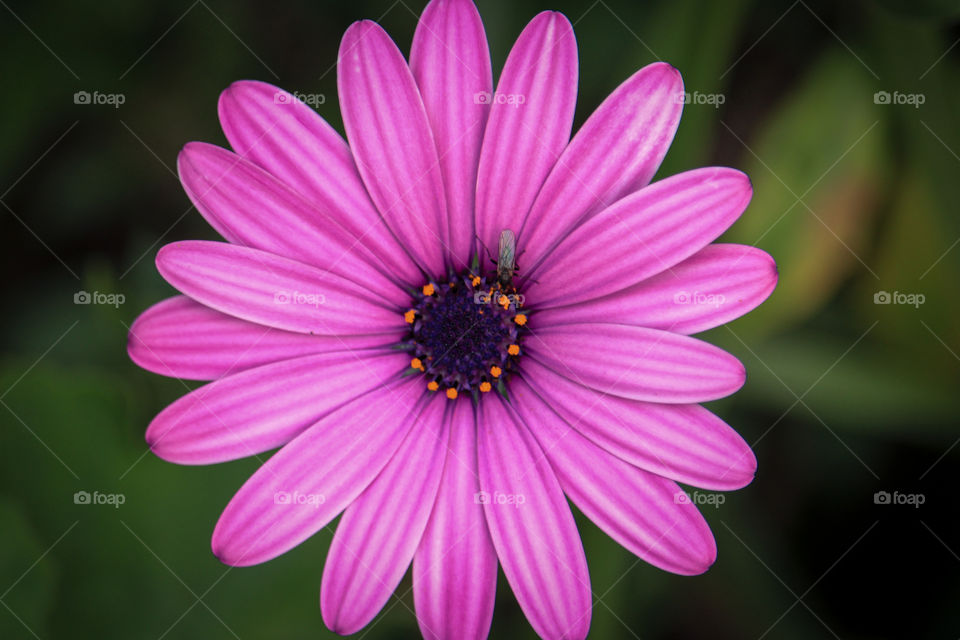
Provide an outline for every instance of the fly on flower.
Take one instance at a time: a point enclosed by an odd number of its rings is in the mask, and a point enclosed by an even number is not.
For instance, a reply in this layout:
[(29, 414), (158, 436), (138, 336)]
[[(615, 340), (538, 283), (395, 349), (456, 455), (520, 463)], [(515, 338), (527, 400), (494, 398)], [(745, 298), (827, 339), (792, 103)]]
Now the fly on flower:
[(500, 232), (498, 251), (497, 270), (497, 280), (502, 290), (508, 291), (512, 289), (512, 282), (515, 268), (516, 250), (516, 238), (514, 232), (509, 229), (505, 229)]
[[(309, 106), (265, 82), (238, 81), (220, 95), (219, 118), (232, 150), (189, 142), (177, 162), (187, 196), (226, 242), (181, 241), (166, 245), (156, 256), (160, 274), (183, 294), (146, 309), (130, 330), (128, 353), (141, 367), (164, 375), (210, 382), (159, 412), (145, 435), (155, 455), (180, 464), (213, 464), (280, 449), (250, 477), (226, 506), (212, 534), (212, 553), (229, 566), (255, 565), (289, 552), (340, 516), (322, 574), (319, 607), (328, 628), (352, 635), (373, 620), (411, 567), (415, 615), (425, 638), (471, 640), (489, 635), (500, 568), (533, 630), (545, 639), (583, 639), (589, 631), (592, 600), (587, 561), (568, 500), (618, 543), (660, 569), (683, 575), (703, 573), (716, 559), (715, 541), (705, 520), (678, 483), (716, 491), (740, 488), (752, 481), (757, 461), (740, 435), (699, 403), (727, 396), (744, 384), (745, 369), (734, 356), (691, 336), (730, 321), (761, 304), (778, 278), (771, 257), (754, 247), (712, 243), (745, 211), (753, 191), (745, 174), (722, 166), (694, 169), (650, 184), (680, 122), (680, 72), (664, 62), (647, 65), (618, 86), (570, 139), (578, 82), (577, 44), (568, 18), (550, 10), (534, 17), (512, 47), (495, 88), (483, 24), (471, 0), (431, 0), (420, 18), (408, 61), (379, 24), (362, 20), (345, 31), (338, 60), (338, 91), (346, 141)], [(489, 244), (500, 236), (496, 273), (470, 271), (476, 237)], [(723, 305), (676, 304), (677, 292), (709, 290)], [(499, 286), (523, 296), (524, 304), (477, 304)], [(278, 304), (278, 292), (301, 292), (324, 304)], [(520, 231), (527, 277), (514, 279), (517, 248), (512, 228)], [(524, 97), (521, 109), (513, 101), (468, 99), (478, 95)]]

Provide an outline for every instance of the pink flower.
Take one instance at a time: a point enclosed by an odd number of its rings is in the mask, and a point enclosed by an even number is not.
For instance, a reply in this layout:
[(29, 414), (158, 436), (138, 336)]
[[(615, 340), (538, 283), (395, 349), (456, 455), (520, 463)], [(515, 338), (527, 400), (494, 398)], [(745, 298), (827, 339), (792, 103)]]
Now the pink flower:
[[(745, 314), (769, 296), (778, 278), (772, 258), (752, 247), (711, 243), (743, 213), (753, 192), (746, 175), (726, 167), (697, 169), (650, 184), (679, 124), (683, 89), (678, 71), (662, 62), (641, 69), (611, 94), (570, 140), (579, 67), (573, 30), (564, 15), (548, 11), (535, 17), (516, 40), (495, 90), (480, 16), (469, 0), (432, 0), (418, 24), (409, 65), (388, 35), (374, 22), (355, 23), (342, 38), (338, 71), (339, 96), (349, 145), (307, 105), (280, 89), (258, 82), (237, 82), (221, 95), (218, 114), (233, 151), (190, 142), (179, 156), (180, 177), (194, 205), (227, 242), (178, 241), (160, 249), (156, 265), (165, 279), (184, 294), (149, 308), (132, 327), (128, 352), (139, 366), (167, 376), (214, 381), (178, 400), (155, 417), (145, 437), (158, 457), (181, 464), (210, 464), (279, 449), (230, 500), (213, 533), (212, 550), (227, 565), (250, 566), (284, 554), (342, 515), (323, 571), (320, 602), (325, 623), (338, 633), (351, 634), (372, 621), (411, 564), (417, 619), (426, 638), (486, 637), (493, 612), (498, 561), (529, 622), (542, 638), (583, 638), (589, 629), (592, 595), (584, 551), (566, 497), (621, 545), (655, 566), (679, 574), (701, 574), (715, 561), (716, 547), (707, 523), (676, 482), (714, 490), (738, 489), (751, 481), (757, 464), (749, 447), (729, 426), (696, 403), (727, 396), (744, 384), (744, 367), (730, 354), (689, 336)], [(486, 255), (507, 228), (516, 232), (516, 273), (504, 259), (499, 274)]]

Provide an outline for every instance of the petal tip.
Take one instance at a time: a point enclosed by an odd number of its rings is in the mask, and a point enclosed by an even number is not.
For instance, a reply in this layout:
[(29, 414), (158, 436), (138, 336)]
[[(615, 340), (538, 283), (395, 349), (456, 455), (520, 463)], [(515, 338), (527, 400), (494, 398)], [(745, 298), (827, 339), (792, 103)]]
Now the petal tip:
[(222, 563), (228, 566), (235, 567), (239, 567), (250, 566), (257, 563), (246, 558), (244, 554), (237, 554), (228, 541), (224, 540), (224, 535), (221, 526), (223, 522), (218, 522), (215, 528), (211, 541), (211, 550), (214, 556)]
[(351, 635), (362, 629), (366, 623), (362, 621), (345, 619), (342, 603), (330, 595), (328, 591), (321, 586), (320, 602), (321, 616), (325, 626), (330, 630), (338, 635), (345, 636)]
[(166, 279), (170, 272), (175, 253), (177, 248), (177, 242), (169, 243), (158, 250), (155, 259), (155, 264), (160, 275)]

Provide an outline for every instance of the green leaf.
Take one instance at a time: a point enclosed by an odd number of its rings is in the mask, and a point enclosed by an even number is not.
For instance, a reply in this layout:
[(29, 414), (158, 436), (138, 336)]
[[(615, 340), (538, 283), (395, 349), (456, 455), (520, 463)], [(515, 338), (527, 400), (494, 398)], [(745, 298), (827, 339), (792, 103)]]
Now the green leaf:
[(754, 201), (723, 240), (759, 246), (773, 256), (781, 273), (778, 288), (759, 313), (744, 318), (740, 325), (756, 332), (802, 321), (818, 311), (849, 277), (869, 273), (868, 250), (871, 223), (884, 191), (883, 130), (876, 112), (868, 74), (848, 52), (834, 49), (821, 59), (763, 128), (756, 140), (746, 140), (745, 170), (754, 183)]
[[(917, 371), (909, 353), (894, 353), (879, 347), (870, 334), (854, 346), (857, 337), (824, 339), (823, 335), (809, 335), (774, 341), (755, 349), (755, 355), (761, 362), (751, 362), (751, 358), (744, 358), (750, 374), (742, 393), (743, 401), (779, 414), (795, 404), (798, 395), (827, 425), (848, 429), (909, 436), (915, 439), (939, 440), (944, 429), (955, 422), (955, 387), (934, 372)], [(793, 411), (801, 415), (807, 411), (799, 402)]]

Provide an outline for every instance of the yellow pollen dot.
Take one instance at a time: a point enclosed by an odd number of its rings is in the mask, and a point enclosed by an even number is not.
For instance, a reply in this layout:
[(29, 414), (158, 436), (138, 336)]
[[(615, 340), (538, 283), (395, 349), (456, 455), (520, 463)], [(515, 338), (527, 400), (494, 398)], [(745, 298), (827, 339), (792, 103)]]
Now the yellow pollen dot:
[(412, 309), (407, 311), (404, 315), (405, 321), (409, 324), (413, 324), (415, 320), (416, 311)]
[(477, 287), (482, 281), (482, 279), (478, 276), (474, 276), (471, 282), (471, 283), (473, 287)]
[(507, 350), (509, 355), (514, 356), (518, 355), (520, 353), (520, 349), (518, 345), (514, 344), (515, 345), (510, 345)]
[(501, 368), (496, 366), (492, 366), (490, 370), (490, 372), (491, 376), (498, 379), (502, 372)]
[(420, 371), (424, 371), (424, 366), (422, 362), (419, 358), (413, 358), (411, 361), (411, 366), (415, 369), (419, 369)]
[(509, 308), (510, 302), (509, 297), (502, 294), (499, 298), (499, 304), (505, 309)]
[(527, 320), (527, 316), (524, 314), (517, 314), (514, 318), (515, 323), (520, 326), (524, 326), (526, 324)]
[(457, 398), (458, 394), (457, 390), (454, 388), (448, 388), (446, 391), (446, 396), (450, 399), (452, 400)]
[(488, 382), (482, 382), (479, 386), (480, 391), (484, 393), (490, 392), (492, 387), (490, 383)]
[(455, 288), (455, 282), (451, 281), (450, 283), (449, 281), (449, 286), (451, 289)]
[(439, 387), (438, 383), (435, 381), (430, 381), (427, 386), (430, 391), (437, 391)]
[(435, 291), (435, 286), (431, 283), (427, 283), (429, 284), (423, 286), (422, 291), (425, 296), (430, 296), (434, 295)]

